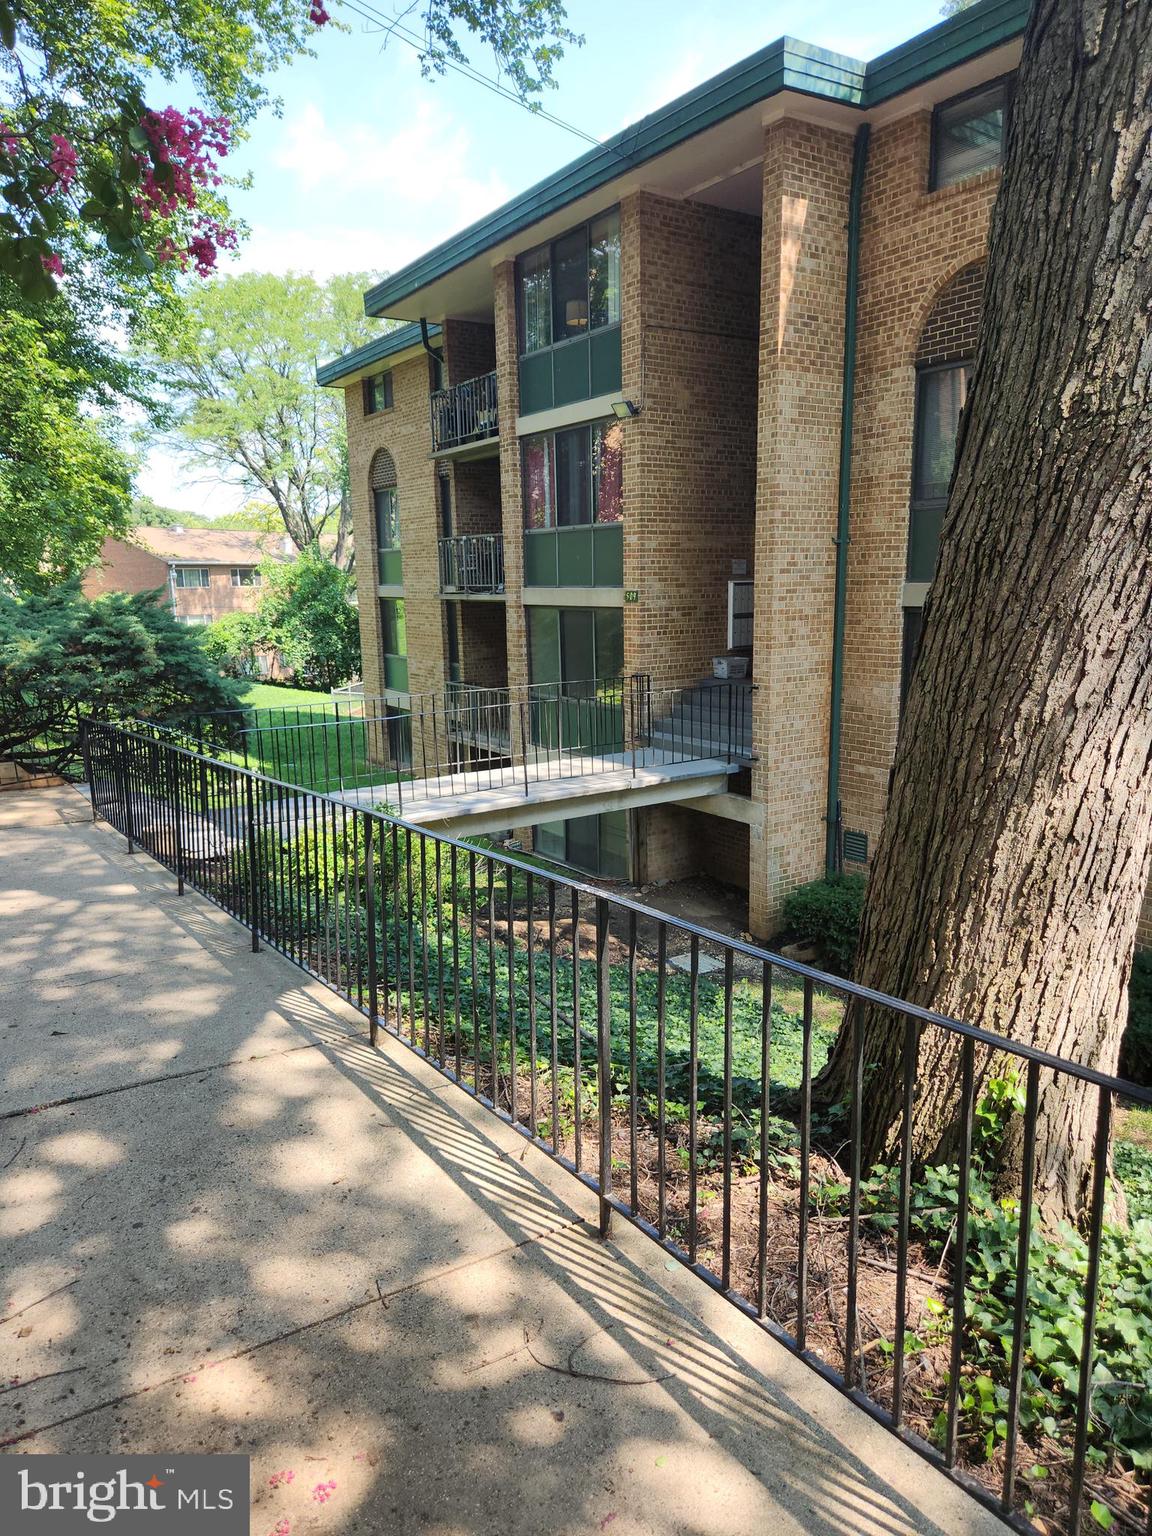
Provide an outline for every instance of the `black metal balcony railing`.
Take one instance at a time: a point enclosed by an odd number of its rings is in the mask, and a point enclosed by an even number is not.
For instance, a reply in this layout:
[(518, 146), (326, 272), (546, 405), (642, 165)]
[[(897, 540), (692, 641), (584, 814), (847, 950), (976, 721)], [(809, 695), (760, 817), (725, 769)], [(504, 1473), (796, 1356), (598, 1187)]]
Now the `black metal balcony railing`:
[[(1122, 1460), (1123, 1424), (1135, 1435), (1149, 1404), (1147, 1382), (1132, 1378), (1123, 1322), (1148, 1279), (1123, 1261), (1128, 1235), (1108, 1217), (1109, 1143), (1117, 1101), (1152, 1104), (1152, 1090), (866, 988), (571, 878), (215, 759), (152, 732), (92, 723), (83, 744), (93, 810), (128, 839), (248, 927), (253, 951), (268, 943), (365, 1013), (372, 1046), (383, 1028), (580, 1178), (597, 1196), (603, 1236), (615, 1213), (631, 1221), (877, 1419), (1022, 1531), (1044, 1467), (1044, 1530), (1081, 1534), (1102, 1497), (1132, 1531), (1148, 1529), (1149, 1489)], [(1083, 1230), (1046, 1228), (1036, 1203), (1045, 1186), (1037, 1133), (1053, 1097), (1072, 1089), (1094, 1122)], [(902, 1066), (882, 1086), (895, 1111), (894, 1148), (884, 1168), (862, 1167), (863, 1113), (876, 1091), (876, 1042), (891, 1035), (902, 1041)], [(948, 1096), (956, 1137), (944, 1165), (926, 1167), (914, 1152), (914, 1114), (922, 1092)], [(841, 1118), (820, 1119), (814, 1089), (837, 1028), (845, 1035), (852, 1084)], [(1041, 1328), (1052, 1255), (1080, 1280), (1065, 1339)], [(1010, 1081), (1014, 1106), (988, 1142), (989, 1094)], [(1110, 1464), (1121, 1473), (1098, 1494)]]
[(495, 438), (498, 433), (497, 382), (495, 371), (434, 392), (431, 396), (431, 420), (433, 451), (437, 452)]
[(503, 536), (499, 534), (471, 534), (439, 539), (438, 544), (440, 589), (442, 593), (497, 594), (504, 592), (504, 561)]

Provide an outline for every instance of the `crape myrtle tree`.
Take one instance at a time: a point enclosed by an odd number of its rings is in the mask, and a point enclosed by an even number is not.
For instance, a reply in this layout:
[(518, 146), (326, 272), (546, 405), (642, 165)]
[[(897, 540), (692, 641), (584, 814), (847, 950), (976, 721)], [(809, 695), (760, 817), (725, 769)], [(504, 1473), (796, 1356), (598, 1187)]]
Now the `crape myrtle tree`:
[[(899, 736), (885, 823), (869, 885), (855, 976), (867, 985), (1109, 1072), (1116, 1068), (1139, 908), (1148, 876), (1152, 793), (1152, 7), (1123, 0), (1035, 0), (1026, 32), (1001, 187), (993, 218), (982, 329), (923, 637)], [(818, 1086), (825, 1103), (850, 1098), (852, 1029), (864, 1032), (863, 1157), (891, 1161), (899, 1145), (902, 1027), (888, 1012), (857, 1008)], [(1096, 1095), (1046, 1075), (1038, 1131), (1038, 1198), (1049, 1216), (1074, 1216), (1084, 1208)], [(914, 1158), (931, 1163), (955, 1154), (959, 1092), (959, 1046), (941, 1029), (921, 1032), (912, 1134)]]
[[(236, 245), (236, 231), (224, 199), (221, 162), (268, 99), (262, 77), (309, 49), (315, 34), (332, 20), (322, 0), (129, 0), (121, 5), (92, 0), (0, 0), (0, 268), (32, 296), (51, 296), (63, 274), (92, 261), (141, 274), (163, 268), (211, 272), (221, 249)], [(552, 72), (565, 43), (581, 41), (565, 28), (561, 0), (421, 0), (415, 10), (425, 29), (424, 68), (435, 71), (463, 55), (459, 35), (471, 33), (483, 43), (526, 100), (553, 83)], [(157, 95), (167, 83), (194, 99), (174, 104)]]

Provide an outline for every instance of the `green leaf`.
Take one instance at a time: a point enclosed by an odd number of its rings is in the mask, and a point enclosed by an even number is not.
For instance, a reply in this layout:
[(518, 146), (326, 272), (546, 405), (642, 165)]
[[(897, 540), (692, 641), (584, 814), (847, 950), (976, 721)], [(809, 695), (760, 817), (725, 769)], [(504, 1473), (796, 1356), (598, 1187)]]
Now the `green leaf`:
[(1110, 1509), (1105, 1505), (1094, 1499), (1090, 1506), (1090, 1514), (1093, 1520), (1103, 1529), (1108, 1530), (1114, 1523), (1114, 1518)]

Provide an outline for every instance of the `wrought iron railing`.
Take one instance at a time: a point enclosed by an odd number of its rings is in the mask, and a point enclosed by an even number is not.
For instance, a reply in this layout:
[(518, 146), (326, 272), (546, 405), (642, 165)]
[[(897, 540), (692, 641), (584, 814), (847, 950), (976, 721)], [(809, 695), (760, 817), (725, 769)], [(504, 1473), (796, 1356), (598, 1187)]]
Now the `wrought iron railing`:
[[(605, 774), (632, 774), (695, 763), (720, 763), (734, 768), (751, 757), (752, 684), (717, 682), (668, 687), (639, 674), (623, 679), (486, 688), (454, 683), (441, 694), (411, 694), (403, 711), (386, 697), (370, 696), (299, 709), (249, 708), (200, 714), (183, 722), (177, 740), (304, 788), (412, 810), (415, 804), (504, 788), (537, 795), (541, 784)], [(149, 721), (162, 734), (171, 728)]]
[(499, 432), (496, 373), (494, 371), (431, 393), (431, 420), (433, 451), (437, 452), (495, 438)]
[(499, 534), (471, 534), (439, 539), (438, 546), (440, 591), (446, 593), (481, 594), (496, 594), (504, 592), (504, 561), (503, 536)]
[[(1147, 1414), (1150, 1386), (1115, 1369), (1144, 1279), (1137, 1262), (1122, 1276), (1125, 1234), (1106, 1219), (1110, 1136), (1118, 1099), (1152, 1105), (1152, 1091), (874, 991), (495, 851), (475, 847), (186, 749), (158, 735), (95, 723), (84, 740), (94, 813), (222, 908), (250, 929), (253, 950), (268, 943), (365, 1013), (371, 1044), (386, 1030), (576, 1174), (598, 1197), (601, 1234), (623, 1215), (1018, 1529), (1028, 1529), (1028, 1501), (1043, 1498), (1044, 1530), (1081, 1533), (1091, 1506), (1131, 1529), (1147, 1528), (1148, 1492), (1118, 1444), (1117, 1405)], [(1093, 1124), (1082, 1232), (1045, 1228), (1036, 1203), (1046, 1191), (1037, 1135), (1051, 1098), (1070, 1090)], [(862, 1166), (862, 1124), (879, 1042), (895, 1039), (901, 1066), (882, 1085), (896, 1107), (891, 1150), (883, 1167)], [(912, 1143), (921, 1092), (945, 1106), (950, 1148), (925, 1165)], [(1081, 1294), (1066, 1286), (1064, 1333), (1039, 1330), (1053, 1256), (1080, 1275)], [(839, 1030), (847, 1059), (845, 1103), (818, 1111), (821, 1066)]]

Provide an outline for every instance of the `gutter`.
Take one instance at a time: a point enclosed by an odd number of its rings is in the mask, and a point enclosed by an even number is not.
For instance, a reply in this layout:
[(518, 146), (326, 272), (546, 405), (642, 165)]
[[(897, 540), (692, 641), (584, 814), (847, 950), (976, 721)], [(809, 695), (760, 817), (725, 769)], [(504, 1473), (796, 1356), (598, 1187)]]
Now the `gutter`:
[(836, 546), (835, 584), (830, 697), (828, 774), (826, 817), (826, 875), (838, 874), (842, 864), (840, 842), (840, 758), (841, 754), (846, 593), (850, 526), (851, 482), (855, 376), (857, 340), (857, 312), (861, 208), (870, 134), (869, 124), (862, 124), (855, 135), (848, 212), (843, 371)]

